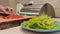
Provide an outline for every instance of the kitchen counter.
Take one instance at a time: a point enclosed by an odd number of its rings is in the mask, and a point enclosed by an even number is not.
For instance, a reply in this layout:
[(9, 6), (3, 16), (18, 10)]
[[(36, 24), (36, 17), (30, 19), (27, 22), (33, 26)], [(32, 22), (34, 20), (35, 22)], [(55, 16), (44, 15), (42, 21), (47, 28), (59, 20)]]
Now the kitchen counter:
[[(60, 32), (52, 33), (40, 33), (32, 32), (22, 29), (21, 26), (16, 26), (18, 27), (8, 28), (10, 29), (0, 30), (0, 33), (3, 34), (60, 34)], [(52, 18), (58, 21), (60, 21), (60, 18)]]

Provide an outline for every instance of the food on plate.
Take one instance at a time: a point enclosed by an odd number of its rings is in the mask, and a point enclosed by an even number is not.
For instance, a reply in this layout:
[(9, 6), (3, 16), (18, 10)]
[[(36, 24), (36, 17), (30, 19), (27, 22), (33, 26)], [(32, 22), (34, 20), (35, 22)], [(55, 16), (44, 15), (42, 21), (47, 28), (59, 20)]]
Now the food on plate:
[(57, 25), (57, 21), (53, 20), (52, 18), (45, 14), (43, 14), (39, 16), (35, 16), (31, 19), (27, 21), (22, 22), (24, 23), (23, 26), (27, 28), (38, 29), (44, 29), (51, 30), (49, 29), (59, 28), (60, 26)]

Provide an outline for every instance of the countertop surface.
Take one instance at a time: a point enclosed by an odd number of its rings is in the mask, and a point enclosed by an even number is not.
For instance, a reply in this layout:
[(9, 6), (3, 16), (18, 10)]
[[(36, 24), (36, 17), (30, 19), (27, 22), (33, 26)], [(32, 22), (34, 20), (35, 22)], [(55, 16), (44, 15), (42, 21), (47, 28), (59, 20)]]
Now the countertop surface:
[[(16, 26), (18, 27), (15, 27), (3, 30), (0, 30), (0, 34), (60, 34), (60, 32), (52, 33), (40, 33), (32, 32), (22, 29), (21, 26)], [(60, 18), (54, 18), (55, 20), (60, 21)]]

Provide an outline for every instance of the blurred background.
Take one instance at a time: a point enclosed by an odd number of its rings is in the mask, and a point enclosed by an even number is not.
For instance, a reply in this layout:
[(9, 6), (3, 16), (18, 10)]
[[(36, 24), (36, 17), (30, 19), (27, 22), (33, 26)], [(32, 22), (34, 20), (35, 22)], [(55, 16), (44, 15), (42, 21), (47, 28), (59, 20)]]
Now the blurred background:
[(17, 10), (17, 6), (20, 7), (22, 6), (19, 5), (19, 6), (16, 4), (21, 4), (21, 5), (31, 3), (36, 4), (40, 5), (38, 4), (43, 5), (45, 3), (49, 3), (50, 4), (54, 7), (55, 13), (56, 16), (59, 17), (60, 17), (60, 0), (0, 0), (0, 5), (7, 6), (9, 6), (13, 8), (14, 9), (14, 13), (18, 12), (15, 10)]

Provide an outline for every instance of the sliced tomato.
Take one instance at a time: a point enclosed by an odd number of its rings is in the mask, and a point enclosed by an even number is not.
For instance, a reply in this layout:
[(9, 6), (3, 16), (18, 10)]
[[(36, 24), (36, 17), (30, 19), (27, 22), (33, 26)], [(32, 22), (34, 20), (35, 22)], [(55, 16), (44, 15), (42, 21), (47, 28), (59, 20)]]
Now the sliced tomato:
[(23, 18), (23, 16), (19, 15), (11, 14), (8, 16), (3, 16), (4, 19), (12, 19), (19, 18)]

